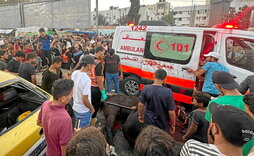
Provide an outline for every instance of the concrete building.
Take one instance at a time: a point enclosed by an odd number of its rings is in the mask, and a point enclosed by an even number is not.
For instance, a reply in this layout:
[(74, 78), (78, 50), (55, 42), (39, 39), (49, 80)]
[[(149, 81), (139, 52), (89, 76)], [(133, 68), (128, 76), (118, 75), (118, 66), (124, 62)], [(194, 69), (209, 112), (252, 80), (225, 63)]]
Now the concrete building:
[(233, 0), (211, 0), (210, 3), (211, 7), (210, 14), (209, 23), (209, 27), (211, 27), (215, 25), (220, 24), (224, 22), (223, 19), (224, 16), (228, 14), (230, 9), (230, 5), (232, 1)]
[(242, 7), (247, 5), (248, 6), (254, 6), (254, 1), (252, 0), (233, 0), (230, 5), (230, 8), (235, 8), (233, 9), (237, 12), (241, 11)]
[(206, 0), (205, 5), (206, 5), (210, 4), (210, 0)]
[(148, 5), (146, 6), (147, 10), (147, 16), (148, 20), (161, 20), (163, 16), (169, 14), (171, 10), (170, 6), (171, 7), (170, 3), (164, 0), (159, 0), (159, 2), (156, 2), (158, 3), (152, 5)]
[(197, 6), (193, 6), (179, 7), (175, 7), (173, 10), (176, 26), (188, 26), (203, 27), (207, 27), (209, 23), (210, 5), (199, 5)]
[[(104, 17), (108, 25), (118, 25), (122, 22), (119, 22), (128, 14), (130, 7), (124, 8), (120, 8), (111, 6), (108, 10), (99, 11), (98, 13)], [(149, 19), (147, 17), (148, 15), (146, 6), (140, 6), (139, 14), (141, 15), (139, 21), (145, 20)], [(96, 13), (94, 10), (91, 14), (91, 25), (94, 26), (96, 25)]]

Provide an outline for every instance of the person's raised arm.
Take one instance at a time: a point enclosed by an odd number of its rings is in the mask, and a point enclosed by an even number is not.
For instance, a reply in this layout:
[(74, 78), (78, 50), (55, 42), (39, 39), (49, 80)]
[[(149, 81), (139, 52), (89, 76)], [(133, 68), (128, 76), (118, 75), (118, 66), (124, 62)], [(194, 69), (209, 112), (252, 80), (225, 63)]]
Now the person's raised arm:
[(175, 110), (171, 110), (173, 111), (168, 111), (170, 119), (170, 134), (173, 134), (175, 132), (175, 128), (176, 118)]
[(190, 73), (192, 73), (196, 76), (198, 77), (202, 75), (206, 72), (205, 70), (201, 68), (202, 69), (195, 70), (191, 68), (190, 67), (187, 71)]
[(139, 122), (144, 123), (144, 104), (140, 102), (139, 101), (138, 108), (138, 118)]
[(184, 136), (183, 135), (183, 140), (186, 140), (193, 134), (197, 131), (198, 125), (192, 121), (192, 122), (188, 130)]

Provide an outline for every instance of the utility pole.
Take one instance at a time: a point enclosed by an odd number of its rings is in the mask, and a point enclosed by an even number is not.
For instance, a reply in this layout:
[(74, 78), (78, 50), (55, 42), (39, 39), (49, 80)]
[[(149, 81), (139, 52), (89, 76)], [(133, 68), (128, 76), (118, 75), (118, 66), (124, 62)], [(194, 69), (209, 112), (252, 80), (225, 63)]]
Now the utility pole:
[(96, 33), (98, 36), (98, 24), (99, 20), (98, 11), (98, 0), (96, 0)]
[(18, 0), (18, 4), (20, 17), (20, 27), (23, 27), (23, 20), (22, 9), (20, 0)]
[(192, 0), (192, 7), (190, 15), (190, 22), (189, 26), (192, 27), (196, 26), (195, 25), (195, 20), (196, 16), (195, 18), (196, 15), (194, 0)]

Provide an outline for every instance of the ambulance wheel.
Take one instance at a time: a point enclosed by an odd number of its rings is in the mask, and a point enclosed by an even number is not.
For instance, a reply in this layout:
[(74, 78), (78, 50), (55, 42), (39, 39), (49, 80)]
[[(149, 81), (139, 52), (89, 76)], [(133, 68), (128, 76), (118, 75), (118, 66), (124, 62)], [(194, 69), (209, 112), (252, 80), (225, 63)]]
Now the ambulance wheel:
[(137, 96), (140, 94), (140, 81), (137, 77), (131, 76), (127, 76), (129, 77), (124, 78), (122, 83), (122, 87), (123, 91), (126, 95), (130, 95)]

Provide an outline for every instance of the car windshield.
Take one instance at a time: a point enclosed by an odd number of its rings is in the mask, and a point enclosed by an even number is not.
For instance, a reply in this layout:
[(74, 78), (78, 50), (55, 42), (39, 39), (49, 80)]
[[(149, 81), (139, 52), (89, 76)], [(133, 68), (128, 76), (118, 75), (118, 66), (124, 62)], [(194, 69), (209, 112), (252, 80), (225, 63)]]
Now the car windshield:
[(1, 82), (2, 86), (0, 88), (0, 119), (1, 117), (0, 124), (0, 133), (2, 134), (6, 132), (8, 130), (12, 128), (17, 124), (23, 121), (25, 118), (33, 113), (33, 111), (40, 107), (43, 102), (48, 99), (49, 99), (49, 96), (38, 89), (37, 88), (30, 85), (30, 87), (26, 82), (20, 81), (14, 81), (8, 85), (4, 85)]

